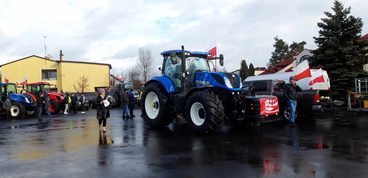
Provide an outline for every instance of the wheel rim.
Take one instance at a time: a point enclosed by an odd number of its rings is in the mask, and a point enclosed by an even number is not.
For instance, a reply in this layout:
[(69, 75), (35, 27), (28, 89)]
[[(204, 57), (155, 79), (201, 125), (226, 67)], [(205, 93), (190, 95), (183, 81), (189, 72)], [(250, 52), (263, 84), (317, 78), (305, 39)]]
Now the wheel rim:
[(156, 93), (152, 91), (146, 95), (145, 104), (145, 109), (147, 116), (151, 119), (156, 119), (159, 113), (160, 105), (158, 97)]
[(19, 115), (20, 111), (20, 108), (18, 106), (14, 105), (13, 105), (10, 110), (11, 110), (11, 116), (15, 117)]
[(29, 115), (35, 114), (33, 113), (36, 111), (33, 110), (28, 110), (25, 112)]
[(196, 103), (193, 103), (190, 110), (190, 114), (192, 122), (197, 126), (202, 126), (205, 121), (206, 115), (204, 106), (200, 103), (198, 102), (194, 102)]

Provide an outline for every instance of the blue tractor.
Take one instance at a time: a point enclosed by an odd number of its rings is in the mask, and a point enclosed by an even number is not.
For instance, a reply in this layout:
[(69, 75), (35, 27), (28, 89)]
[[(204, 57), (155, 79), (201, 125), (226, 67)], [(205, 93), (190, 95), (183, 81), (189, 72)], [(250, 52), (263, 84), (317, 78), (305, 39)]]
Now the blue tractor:
[(34, 112), (36, 104), (32, 101), (32, 97), (29, 96), (25, 94), (17, 94), (17, 89), (16, 84), (12, 83), (1, 83), (0, 85), (4, 86), (5, 92), (6, 92), (11, 103), (10, 112), (10, 118), (13, 119), (21, 119), (26, 113), (30, 115), (32, 115)]
[(186, 51), (182, 45), (182, 50), (172, 50), (162, 52), (163, 60), (162, 75), (153, 77), (150, 81), (146, 82), (142, 97), (142, 116), (147, 124), (154, 128), (167, 126), (177, 117), (183, 117), (193, 129), (201, 133), (208, 133), (215, 132), (223, 122), (225, 120), (231, 121), (228, 123), (256, 123), (256, 125), (278, 114), (278, 101), (276, 97), (272, 96), (251, 96), (249, 90), (242, 87), (240, 76), (238, 74), (219, 72), (210, 72), (210, 66), (211, 60), (219, 59), (220, 65), (223, 66), (223, 55), (215, 58), (209, 58), (210, 54), (208, 52)]

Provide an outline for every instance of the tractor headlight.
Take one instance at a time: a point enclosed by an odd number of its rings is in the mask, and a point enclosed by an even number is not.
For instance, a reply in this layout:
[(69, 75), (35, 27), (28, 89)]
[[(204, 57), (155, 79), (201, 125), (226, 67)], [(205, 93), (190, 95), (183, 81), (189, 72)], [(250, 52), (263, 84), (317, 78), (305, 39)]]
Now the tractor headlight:
[(226, 77), (224, 77), (225, 85), (229, 88), (233, 88), (233, 86), (231, 84), (230, 80)]

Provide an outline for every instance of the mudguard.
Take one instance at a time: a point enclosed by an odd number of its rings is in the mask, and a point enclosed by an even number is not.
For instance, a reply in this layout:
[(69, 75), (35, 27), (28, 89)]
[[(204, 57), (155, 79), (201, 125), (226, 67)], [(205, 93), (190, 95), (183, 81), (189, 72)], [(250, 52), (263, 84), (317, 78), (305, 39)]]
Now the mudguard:
[(163, 75), (161, 76), (157, 76), (153, 77), (150, 81), (146, 83), (146, 85), (154, 81), (156, 81), (160, 83), (167, 93), (172, 94), (170, 93), (175, 93), (176, 91), (175, 87), (173, 83), (169, 77)]

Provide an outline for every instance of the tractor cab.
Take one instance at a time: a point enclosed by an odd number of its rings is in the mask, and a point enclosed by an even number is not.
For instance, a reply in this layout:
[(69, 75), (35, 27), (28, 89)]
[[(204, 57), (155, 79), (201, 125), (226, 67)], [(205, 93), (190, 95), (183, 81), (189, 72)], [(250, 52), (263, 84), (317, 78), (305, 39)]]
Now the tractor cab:
[(48, 96), (50, 100), (50, 104), (49, 111), (53, 114), (55, 114), (59, 112), (62, 108), (63, 98), (61, 94), (61, 93), (51, 91), (50, 84), (47, 82), (37, 82), (35, 83), (30, 83), (26, 84), (26, 92), (31, 96), (34, 101), (37, 101), (37, 97), (39, 94), (39, 92), (47, 92)]
[(184, 88), (191, 88), (197, 86), (196, 73), (210, 73), (211, 69), (210, 64), (213, 64), (211, 60), (220, 59), (220, 64), (223, 64), (223, 56), (221, 55), (217, 58), (209, 58), (210, 54), (207, 52), (192, 51), (188, 51), (178, 50), (171, 50), (169, 51), (165, 51), (160, 54), (164, 57), (162, 72), (163, 75), (168, 77), (172, 81), (174, 85), (176, 90), (180, 91)]
[(29, 93), (31, 93), (35, 95), (39, 95), (37, 94), (41, 91), (42, 92), (50, 92), (50, 84), (46, 82), (39, 82), (37, 83), (33, 83), (27, 84), (26, 88), (26, 92)]

